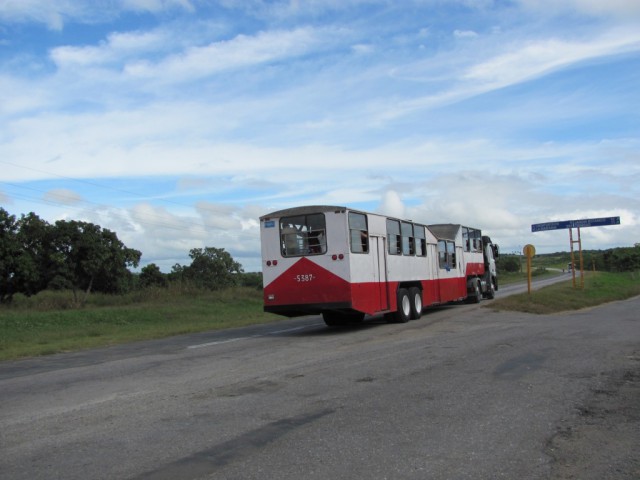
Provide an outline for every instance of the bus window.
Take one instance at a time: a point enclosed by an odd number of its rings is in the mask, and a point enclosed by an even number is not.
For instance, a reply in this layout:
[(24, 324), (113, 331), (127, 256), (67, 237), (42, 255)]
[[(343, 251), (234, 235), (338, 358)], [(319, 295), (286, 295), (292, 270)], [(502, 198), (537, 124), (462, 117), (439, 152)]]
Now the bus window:
[(387, 219), (386, 223), (387, 229), (387, 237), (389, 254), (394, 255), (400, 255), (402, 251), (401, 248), (400, 221)]
[(471, 250), (469, 228), (465, 227), (462, 227), (462, 232), (463, 244), (465, 251), (470, 252)]
[(366, 215), (358, 213), (350, 212), (349, 217), (350, 244), (352, 253), (368, 253), (369, 250), (368, 245), (368, 232)]
[(447, 268), (447, 256), (446, 241), (442, 240), (438, 240), (438, 252), (439, 268), (443, 269)]
[(452, 241), (447, 241), (447, 251), (449, 268), (455, 269), (457, 264), (456, 261), (456, 256), (455, 243)]
[(326, 227), (324, 214), (319, 213), (315, 214), (302, 215), (280, 218), (281, 251), (284, 257), (325, 254), (327, 250), (326, 239)]
[(413, 224), (406, 222), (402, 222), (401, 226), (402, 240), (402, 251), (403, 255), (414, 255), (415, 253), (414, 241), (413, 230)]
[(452, 241), (439, 240), (438, 243), (439, 267), (442, 269), (446, 269), (448, 270), (456, 268), (456, 262), (455, 243)]
[(469, 228), (469, 238), (471, 242), (471, 246), (470, 251), (480, 253), (482, 252), (482, 248), (481, 231), (476, 229)]
[(426, 248), (425, 227), (418, 225), (414, 225), (415, 247), (415, 256), (426, 256), (427, 253)]

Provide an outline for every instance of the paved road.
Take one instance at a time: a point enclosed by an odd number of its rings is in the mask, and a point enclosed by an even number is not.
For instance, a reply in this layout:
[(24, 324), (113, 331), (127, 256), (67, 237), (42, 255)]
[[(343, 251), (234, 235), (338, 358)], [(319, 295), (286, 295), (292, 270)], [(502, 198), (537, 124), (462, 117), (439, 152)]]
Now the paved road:
[(194, 335), (74, 354), (0, 363), (0, 479), (353, 479), (455, 479), (640, 478), (637, 447), (640, 442), (640, 297), (580, 312), (549, 316), (492, 312), (483, 304), (441, 307), (430, 311), (420, 320), (401, 325), (389, 325), (376, 318), (350, 329), (327, 329), (317, 316), (232, 331)]

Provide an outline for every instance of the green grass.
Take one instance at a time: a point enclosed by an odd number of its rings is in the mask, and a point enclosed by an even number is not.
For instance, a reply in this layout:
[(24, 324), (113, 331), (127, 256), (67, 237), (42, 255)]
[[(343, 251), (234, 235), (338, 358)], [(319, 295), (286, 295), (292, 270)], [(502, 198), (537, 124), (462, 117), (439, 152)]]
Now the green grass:
[[(506, 285), (521, 282), (527, 282), (527, 277), (526, 266), (524, 272), (499, 272), (499, 285)], [(559, 271), (549, 270), (543, 267), (536, 268), (532, 268), (532, 279), (539, 279), (552, 277), (562, 275)]]
[(584, 288), (580, 288), (580, 281), (579, 276), (575, 277), (578, 288), (574, 288), (572, 279), (534, 291), (498, 299), (490, 303), (488, 307), (499, 311), (507, 310), (538, 314), (548, 314), (591, 307), (613, 301), (626, 299), (640, 294), (640, 273), (622, 273), (590, 272), (585, 275)]
[(4, 360), (78, 350), (195, 332), (229, 328), (274, 321), (280, 318), (262, 311), (262, 293), (256, 289), (244, 288), (235, 288), (219, 292), (172, 292), (167, 289), (138, 298), (130, 297), (94, 296), (84, 308), (70, 308), (69, 295), (46, 292), (41, 298), (16, 299), (15, 305), (0, 309), (0, 360)]

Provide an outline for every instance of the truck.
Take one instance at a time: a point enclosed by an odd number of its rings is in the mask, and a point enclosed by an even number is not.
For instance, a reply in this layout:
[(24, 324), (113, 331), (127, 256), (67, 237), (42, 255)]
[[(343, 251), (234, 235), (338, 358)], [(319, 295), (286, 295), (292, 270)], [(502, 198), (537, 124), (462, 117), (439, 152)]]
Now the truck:
[(361, 322), (368, 315), (383, 315), (387, 321), (401, 323), (420, 318), (425, 308), (455, 302), (480, 302), (482, 298), (493, 299), (498, 287), (496, 264), (500, 248), (478, 229), (458, 224), (442, 224), (430, 225), (341, 206), (318, 205), (293, 207), (260, 216), (261, 247), (264, 301), (264, 311), (290, 317), (320, 314), (328, 327)]

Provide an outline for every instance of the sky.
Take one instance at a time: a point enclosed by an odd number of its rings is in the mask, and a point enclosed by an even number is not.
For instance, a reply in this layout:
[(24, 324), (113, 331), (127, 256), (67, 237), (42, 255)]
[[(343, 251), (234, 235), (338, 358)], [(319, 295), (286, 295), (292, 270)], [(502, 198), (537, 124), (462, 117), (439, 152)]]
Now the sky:
[(581, 228), (582, 249), (634, 246), (640, 237), (640, 0), (161, 0), (0, 0), (0, 206), (15, 216), (33, 212), (46, 221), (83, 220), (114, 231), (127, 247), (142, 251), (141, 267), (153, 262), (168, 273), (175, 264), (188, 265), (191, 248), (223, 247), (248, 271), (261, 271), (259, 217), (275, 210), (303, 205), (340, 205), (427, 223), (461, 223), (484, 230), (505, 253), (521, 252), (524, 245), (533, 244), (539, 254), (570, 250), (569, 230), (532, 233), (530, 225), (554, 221), (620, 216), (620, 226)]

